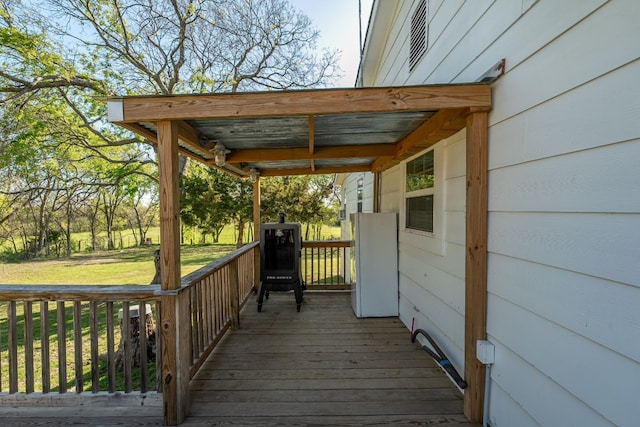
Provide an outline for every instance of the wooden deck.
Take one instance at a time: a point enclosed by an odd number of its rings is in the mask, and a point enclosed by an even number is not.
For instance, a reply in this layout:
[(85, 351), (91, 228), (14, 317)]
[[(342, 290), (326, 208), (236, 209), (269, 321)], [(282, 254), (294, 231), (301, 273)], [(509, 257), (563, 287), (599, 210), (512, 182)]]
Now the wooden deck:
[[(357, 319), (351, 311), (349, 293), (307, 292), (300, 314), (296, 312), (294, 296), (289, 293), (272, 293), (259, 314), (252, 299), (242, 310), (240, 328), (226, 336), (193, 380), (191, 414), (183, 425), (193, 427), (222, 425), (251, 426), (309, 426), (313, 425), (352, 426), (377, 425), (410, 426), (421, 425), (470, 426), (463, 414), (462, 396), (452, 383), (418, 345), (410, 343), (409, 332), (397, 318)], [(162, 424), (161, 398), (154, 396), (144, 401), (123, 406), (119, 400), (106, 398), (102, 403), (64, 408), (0, 408), (0, 426), (158, 426)]]
[(448, 426), (469, 425), (463, 414), (462, 396), (440, 369), (419, 346), (410, 342), (410, 333), (397, 318), (357, 319), (351, 310), (349, 293), (307, 293), (300, 313), (296, 312), (294, 297), (289, 293), (273, 293), (259, 314), (253, 301), (244, 308), (239, 329), (226, 337), (192, 382), (192, 410), (185, 426), (240, 425), (306, 426), (311, 425), (351, 426), (370, 425), (444, 425)]

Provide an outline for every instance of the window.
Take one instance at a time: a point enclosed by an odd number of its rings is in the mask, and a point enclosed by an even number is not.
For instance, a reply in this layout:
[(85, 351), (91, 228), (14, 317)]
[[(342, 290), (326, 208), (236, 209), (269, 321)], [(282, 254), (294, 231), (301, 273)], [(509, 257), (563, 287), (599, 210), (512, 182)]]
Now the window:
[(427, 15), (427, 0), (420, 0), (411, 18), (410, 41), (409, 64), (409, 71), (413, 71), (418, 62), (426, 51), (428, 46)]
[(406, 163), (406, 185), (405, 189), (406, 199), (406, 209), (405, 228), (412, 229), (433, 233), (434, 229), (434, 194), (435, 184), (434, 151), (432, 150)]

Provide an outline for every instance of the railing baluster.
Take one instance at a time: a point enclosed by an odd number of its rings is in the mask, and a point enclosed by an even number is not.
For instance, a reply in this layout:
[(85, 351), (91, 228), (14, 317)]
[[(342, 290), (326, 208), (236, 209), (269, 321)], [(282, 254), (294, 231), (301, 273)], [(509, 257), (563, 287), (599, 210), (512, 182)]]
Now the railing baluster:
[[(199, 350), (197, 328), (196, 321), (197, 314), (197, 310), (192, 310), (189, 317), (191, 324), (191, 340), (192, 344), (191, 349), (191, 360), (193, 361), (197, 359)], [(192, 308), (196, 307), (197, 302), (196, 301), (196, 291), (194, 288), (197, 286), (194, 286), (189, 293), (190, 304)]]
[(57, 335), (58, 357), (58, 373), (59, 393), (67, 393), (67, 373), (66, 340), (66, 310), (64, 301), (58, 301), (57, 306)]
[(17, 308), (16, 301), (10, 301), (8, 304), (8, 311), (7, 315), (8, 319), (8, 350), (9, 374), (10, 378), (9, 387), (9, 393), (14, 394), (18, 392), (18, 357), (17, 318)]
[[(0, 393), (4, 392), (3, 391), (3, 382), (2, 378), (3, 376), (3, 372), (2, 351), (0, 350)], [(3, 337), (2, 334), (2, 329), (0, 329), (0, 349), (2, 348)]]
[(201, 317), (201, 323), (200, 327), (204, 346), (204, 349), (206, 349), (210, 343), (210, 340), (208, 332), (208, 309), (207, 292), (208, 288), (206, 278), (200, 279), (200, 287), (201, 309), (202, 310)]
[(207, 296), (209, 308), (208, 307), (209, 315), (208, 313), (209, 333), (209, 339), (212, 340), (214, 339), (216, 334), (215, 327), (215, 310), (214, 312), (215, 303), (214, 299), (215, 295), (213, 289), (214, 279), (214, 275), (213, 273), (207, 276), (206, 281), (208, 291), (207, 292)]
[[(334, 250), (335, 249), (331, 248), (330, 253), (330, 269), (331, 275), (330, 280), (330, 284), (333, 284), (334, 280), (334, 276), (333, 271), (335, 270), (334, 263)], [(325, 282), (326, 284), (326, 279)]]
[(130, 317), (130, 305), (129, 301), (124, 301), (122, 309), (121, 330), (123, 346), (124, 388), (125, 393), (130, 393), (132, 390), (132, 367), (131, 344)]
[(91, 389), (92, 393), (97, 393), (99, 390), (99, 379), (100, 375), (99, 362), (98, 339), (98, 303), (95, 301), (90, 301), (90, 334), (91, 356)]
[(227, 264), (224, 269), (225, 273), (225, 277), (223, 282), (224, 298), (224, 302), (223, 306), (224, 308), (223, 327), (227, 325), (231, 318), (230, 288), (231, 284), (231, 271), (230, 264)]
[(203, 281), (199, 281), (195, 289), (197, 289), (197, 303), (196, 307), (197, 311), (197, 322), (198, 344), (198, 356), (204, 352), (207, 345), (206, 345), (204, 333), (203, 316), (204, 307), (203, 294), (204, 294), (203, 289), (204, 286)]
[(81, 393), (83, 390), (83, 371), (82, 348), (82, 306), (80, 301), (75, 301), (74, 304), (73, 317), (74, 339), (74, 351), (75, 373), (75, 389), (76, 393)]
[(311, 283), (314, 283), (315, 278), (314, 273), (315, 262), (314, 253), (314, 247), (310, 248), (311, 252)]
[(322, 283), (326, 284), (327, 282), (327, 248), (325, 247), (323, 252), (324, 252), (323, 264), (324, 270), (324, 277)]
[(50, 345), (49, 330), (50, 326), (49, 317), (49, 305), (47, 301), (40, 301), (40, 332), (41, 354), (41, 362), (42, 370), (41, 374), (42, 384), (42, 393), (46, 394), (50, 392)]
[(24, 332), (25, 371), (25, 390), (27, 394), (34, 392), (34, 363), (33, 340), (33, 305), (31, 301), (25, 301), (23, 304)]
[(215, 303), (216, 327), (216, 337), (220, 333), (222, 321), (221, 304), (222, 299), (221, 288), (220, 284), (221, 280), (222, 271), (218, 270), (215, 275), (216, 280), (215, 281), (214, 291), (215, 293)]
[(116, 368), (114, 347), (115, 345), (114, 316), (114, 303), (110, 301), (106, 303), (106, 316), (107, 338), (107, 361), (108, 391), (113, 394), (116, 390)]
[(238, 264), (237, 260), (232, 260), (229, 265), (229, 279), (228, 283), (229, 289), (230, 315), (230, 320), (232, 329), (237, 329), (239, 326), (239, 292), (238, 287), (239, 285)]
[(147, 318), (146, 301), (139, 301), (139, 352), (140, 386), (140, 390), (142, 393), (146, 393), (148, 388), (147, 381), (148, 383), (147, 360)]

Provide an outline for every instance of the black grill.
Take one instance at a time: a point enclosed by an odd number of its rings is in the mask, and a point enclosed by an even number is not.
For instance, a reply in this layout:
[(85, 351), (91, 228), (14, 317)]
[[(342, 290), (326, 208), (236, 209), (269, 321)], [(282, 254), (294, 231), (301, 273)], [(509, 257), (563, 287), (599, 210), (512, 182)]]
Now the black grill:
[(281, 222), (275, 223), (266, 223), (261, 225), (260, 236), (260, 289), (258, 299), (258, 311), (261, 312), (263, 301), (268, 298), (271, 291), (294, 291), (295, 298), (298, 312), (300, 310), (303, 297), (304, 283), (302, 279), (300, 266), (302, 241), (301, 236), (301, 227), (299, 223), (290, 223), (284, 222), (284, 216), (282, 213), (280, 217)]

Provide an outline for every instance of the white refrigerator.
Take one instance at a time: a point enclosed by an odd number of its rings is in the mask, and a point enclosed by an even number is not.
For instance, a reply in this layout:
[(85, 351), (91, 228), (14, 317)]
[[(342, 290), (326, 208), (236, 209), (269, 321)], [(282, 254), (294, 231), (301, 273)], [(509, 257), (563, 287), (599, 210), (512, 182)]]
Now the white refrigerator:
[(385, 317), (398, 316), (398, 254), (397, 243), (398, 237), (396, 213), (355, 213), (350, 216), (351, 239), (350, 254), (351, 293), (353, 311), (357, 317)]

